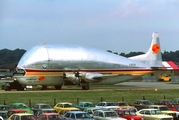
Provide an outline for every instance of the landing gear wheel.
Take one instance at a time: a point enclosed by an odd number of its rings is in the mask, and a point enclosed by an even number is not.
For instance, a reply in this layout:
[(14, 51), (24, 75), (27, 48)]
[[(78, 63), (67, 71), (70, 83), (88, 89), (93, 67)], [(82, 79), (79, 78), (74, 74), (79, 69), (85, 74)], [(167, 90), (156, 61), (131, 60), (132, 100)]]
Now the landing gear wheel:
[(87, 86), (82, 86), (82, 90), (89, 90), (89, 85), (85, 85)]
[(57, 86), (55, 86), (56, 91), (57, 90), (61, 90), (61, 85)]
[(47, 87), (48, 86), (42, 86), (41, 90), (45, 90)]

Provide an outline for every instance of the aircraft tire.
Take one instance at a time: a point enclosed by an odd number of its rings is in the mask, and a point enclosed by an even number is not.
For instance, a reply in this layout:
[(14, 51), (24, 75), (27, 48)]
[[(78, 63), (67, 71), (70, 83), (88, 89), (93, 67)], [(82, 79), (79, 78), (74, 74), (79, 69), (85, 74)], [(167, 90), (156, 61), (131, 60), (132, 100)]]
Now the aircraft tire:
[(87, 86), (82, 86), (82, 90), (89, 90), (89, 85), (85, 85)]
[(48, 86), (42, 86), (41, 90), (45, 90), (47, 87)]
[(61, 90), (61, 85), (57, 85), (59, 86), (55, 86), (56, 91), (57, 90)]

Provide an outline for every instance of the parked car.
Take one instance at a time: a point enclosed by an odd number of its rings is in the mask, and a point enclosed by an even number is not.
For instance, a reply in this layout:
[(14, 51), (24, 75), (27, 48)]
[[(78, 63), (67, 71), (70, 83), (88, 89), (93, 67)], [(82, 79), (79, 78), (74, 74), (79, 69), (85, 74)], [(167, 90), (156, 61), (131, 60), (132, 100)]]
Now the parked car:
[(12, 114), (17, 113), (27, 113), (27, 111), (26, 110), (18, 109), (10, 109), (12, 110), (8, 110), (7, 114), (9, 118)]
[(12, 114), (8, 119), (9, 120), (37, 120), (37, 119), (33, 114), (27, 113), (14, 113), (16, 114)]
[(160, 99), (162, 100), (157, 100), (153, 103), (156, 105), (165, 105), (169, 107), (171, 109), (175, 107), (176, 105), (173, 101), (165, 99)]
[(117, 111), (109, 110), (96, 110), (95, 112), (94, 110), (93, 118), (96, 120), (127, 120), (127, 119), (119, 117), (117, 113), (115, 112)]
[(165, 105), (152, 105), (148, 108), (154, 109), (158, 109), (162, 111), (161, 112), (164, 114), (173, 116), (174, 120), (177, 120), (179, 115), (179, 111), (178, 113), (175, 111), (171, 111), (169, 107)]
[(38, 116), (38, 120), (65, 120), (62, 116), (57, 113), (43, 113)]
[(176, 104), (179, 104), (179, 98), (173, 98), (174, 99), (170, 100)]
[(101, 108), (95, 107), (89, 107), (91, 108), (87, 108), (83, 111), (86, 112), (87, 112), (91, 115), (89, 116), (93, 116), (94, 112), (94, 111), (99, 110), (101, 110)]
[(3, 91), (5, 87), (8, 82), (2, 82), (1, 87), (1, 88)]
[(79, 102), (78, 104), (77, 102), (76, 108), (78, 108), (83, 111), (85, 109), (91, 107), (95, 107), (95, 105), (91, 102)]
[(69, 111), (71, 112), (67, 112), (64, 116), (65, 120), (94, 120), (87, 112), (81, 111)]
[(127, 109), (117, 109), (114, 111), (116, 111), (119, 116), (119, 117), (126, 118), (128, 120), (144, 120), (142, 117), (137, 115), (134, 111)]
[(77, 108), (71, 107), (73, 108), (67, 108), (63, 110), (63, 109), (58, 112), (58, 114), (61, 114), (59, 115), (64, 116), (64, 114), (70, 111), (82, 111), (78, 108)]
[(137, 115), (143, 117), (144, 119), (145, 120), (166, 120), (164, 119), (169, 120), (173, 120), (173, 117), (168, 115), (163, 114), (159, 109), (151, 109), (147, 108), (149, 109), (142, 109), (136, 112)]
[(0, 111), (9, 111), (7, 110), (11, 109), (9, 105), (0, 104)]
[(38, 116), (43, 113), (57, 113), (56, 110), (52, 109), (38, 109), (40, 110), (36, 110), (34, 113), (35, 116)]
[(14, 103), (11, 105), (11, 109), (20, 109), (25, 110), (29, 113), (34, 114), (34, 113), (26, 104), (22, 103)]
[(7, 120), (8, 119), (7, 112), (8, 111), (0, 111), (0, 115), (2, 118), (2, 120)]
[(73, 108), (72, 107), (74, 108), (72, 103), (68, 102), (59, 102), (61, 103), (57, 103), (54, 107), (54, 109), (58, 112), (61, 110), (65, 110), (69, 108)]
[(134, 106), (130, 106), (127, 102), (123, 101), (119, 102), (117, 102), (117, 104), (120, 108), (124, 109), (135, 108)]
[(43, 103), (36, 103), (38, 104), (34, 104), (31, 108), (33, 110), (46, 109), (51, 109), (52, 108), (49, 104)]
[(108, 109), (113, 109), (118, 108), (120, 107), (116, 104), (118, 103), (112, 102), (99, 102), (96, 106), (96, 107)]
[(142, 109), (149, 108), (150, 105), (154, 105), (153, 104), (150, 100), (137, 100), (131, 105), (133, 106), (138, 110)]

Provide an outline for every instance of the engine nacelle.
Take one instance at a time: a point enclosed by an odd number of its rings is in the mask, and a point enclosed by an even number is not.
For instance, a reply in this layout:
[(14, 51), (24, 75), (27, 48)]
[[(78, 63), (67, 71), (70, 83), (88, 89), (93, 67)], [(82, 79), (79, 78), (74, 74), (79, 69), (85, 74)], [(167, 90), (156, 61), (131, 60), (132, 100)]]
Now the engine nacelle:
[(67, 80), (75, 84), (79, 84), (80, 82), (80, 81), (79, 77), (76, 77), (75, 74), (67, 74), (66, 76)]
[(86, 82), (97, 83), (97, 82), (101, 82), (102, 80), (103, 74), (97, 73), (92, 72), (94, 73), (91, 72), (89, 72), (85, 74), (84, 79)]

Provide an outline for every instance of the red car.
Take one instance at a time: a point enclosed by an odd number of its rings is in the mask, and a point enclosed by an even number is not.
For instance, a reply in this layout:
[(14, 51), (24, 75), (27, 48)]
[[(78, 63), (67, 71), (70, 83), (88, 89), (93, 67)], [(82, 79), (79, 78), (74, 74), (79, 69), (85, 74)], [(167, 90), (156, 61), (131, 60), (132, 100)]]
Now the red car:
[(115, 110), (119, 116), (120, 117), (124, 118), (128, 120), (144, 120), (141, 116), (137, 116), (135, 112), (131, 110), (127, 109), (117, 109)]
[(27, 111), (26, 110), (16, 109), (10, 109), (12, 110), (8, 110), (7, 114), (9, 118), (12, 114), (17, 113), (27, 113)]

